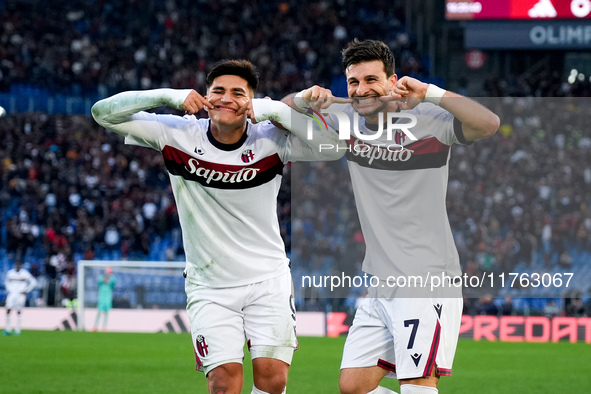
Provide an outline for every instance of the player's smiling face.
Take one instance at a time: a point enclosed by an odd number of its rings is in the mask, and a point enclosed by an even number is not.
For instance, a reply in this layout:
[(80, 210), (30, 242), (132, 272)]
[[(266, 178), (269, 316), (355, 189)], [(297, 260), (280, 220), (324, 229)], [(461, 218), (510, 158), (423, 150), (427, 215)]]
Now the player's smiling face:
[(392, 89), (397, 80), (396, 73), (389, 77), (387, 76), (382, 61), (378, 60), (364, 62), (351, 65), (347, 68), (346, 73), (348, 93), (350, 97), (355, 98), (352, 105), (361, 116), (371, 116), (386, 109), (388, 104), (379, 100), (379, 96), (387, 96)]
[(238, 110), (248, 104), (252, 97), (251, 91), (246, 80), (238, 76), (232, 75), (223, 75), (214, 79), (209, 89), (207, 98), (215, 108), (208, 110), (211, 121), (227, 125), (234, 124), (238, 124), (243, 122), (246, 116), (245, 114), (239, 116), (236, 114)]

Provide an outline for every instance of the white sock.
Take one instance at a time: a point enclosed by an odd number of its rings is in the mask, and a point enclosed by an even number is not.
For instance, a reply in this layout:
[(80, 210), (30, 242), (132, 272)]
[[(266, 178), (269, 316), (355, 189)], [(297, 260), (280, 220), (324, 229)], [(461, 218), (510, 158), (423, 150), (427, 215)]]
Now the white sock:
[(20, 334), (21, 328), (21, 314), (19, 313), (17, 313), (17, 321), (15, 331), (16, 334)]
[[(252, 394), (270, 394), (265, 392), (264, 391), (260, 390), (253, 385), (253, 387), (251, 393)], [(285, 394), (286, 392), (286, 388), (285, 387), (281, 394)]]
[(382, 386), (378, 386), (377, 388), (373, 390), (366, 394), (399, 394), (389, 389)]
[(427, 386), (423, 386), (410, 384), (402, 384), (404, 385), (400, 385), (401, 389), (401, 394), (434, 394), (438, 393), (438, 392), (437, 388)]
[(10, 331), (11, 321), (11, 316), (10, 314), (6, 314), (6, 322), (5, 331), (9, 332)]

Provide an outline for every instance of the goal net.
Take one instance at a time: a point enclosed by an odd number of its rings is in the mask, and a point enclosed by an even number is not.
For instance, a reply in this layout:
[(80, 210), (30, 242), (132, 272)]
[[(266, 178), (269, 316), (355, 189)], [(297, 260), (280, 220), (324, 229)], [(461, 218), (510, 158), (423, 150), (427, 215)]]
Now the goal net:
[[(107, 267), (111, 268), (116, 281), (113, 291), (113, 309), (184, 309), (186, 305), (183, 271), (185, 267), (185, 262), (175, 261), (158, 262), (150, 261), (113, 261), (79, 260), (77, 271), (77, 297), (78, 301), (77, 312), (77, 324), (78, 330), (83, 331), (91, 327), (85, 327), (85, 313), (91, 308), (95, 311), (98, 299), (98, 281), (100, 276), (104, 274)], [(87, 316), (86, 326), (90, 324)]]

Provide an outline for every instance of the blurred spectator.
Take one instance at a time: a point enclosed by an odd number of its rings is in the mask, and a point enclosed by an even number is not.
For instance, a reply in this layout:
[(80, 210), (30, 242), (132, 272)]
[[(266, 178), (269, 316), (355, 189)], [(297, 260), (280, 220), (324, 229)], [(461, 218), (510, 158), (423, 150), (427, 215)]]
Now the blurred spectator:
[(512, 298), (512, 297), (507, 296), (506, 298), (505, 296), (504, 302), (501, 308), (500, 312), (502, 316), (510, 316), (515, 314)]
[(561, 312), (561, 309), (556, 305), (555, 301), (551, 299), (547, 303), (544, 307), (544, 316), (551, 318), (558, 316), (560, 316)]
[(572, 258), (568, 250), (564, 249), (560, 255), (559, 262), (559, 264), (561, 267), (566, 269), (571, 268), (572, 262)]
[(64, 268), (60, 274), (60, 278), (61, 302), (63, 306), (75, 299), (77, 294), (76, 267), (74, 260), (68, 259)]
[(499, 314), (499, 310), (497, 306), (494, 304), (493, 299), (491, 295), (486, 295), (482, 297), (481, 297), (479, 301), (478, 310), (478, 314), (481, 315), (485, 315), (496, 316)]
[(478, 299), (468, 297), (464, 297), (463, 300), (463, 309), (462, 314), (464, 315), (468, 315), (472, 316), (477, 314), (478, 312), (477, 307), (478, 309), (477, 300)]
[(580, 317), (585, 316), (585, 307), (581, 298), (578, 296), (567, 300), (569, 301), (566, 302), (565, 311), (566, 316), (576, 317)]

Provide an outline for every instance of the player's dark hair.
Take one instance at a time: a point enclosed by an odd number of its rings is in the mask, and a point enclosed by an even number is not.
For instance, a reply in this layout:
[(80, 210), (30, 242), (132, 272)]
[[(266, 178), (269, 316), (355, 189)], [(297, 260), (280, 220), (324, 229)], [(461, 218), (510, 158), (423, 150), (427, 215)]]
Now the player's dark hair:
[(213, 82), (214, 79), (220, 76), (227, 75), (234, 75), (242, 78), (247, 81), (249, 88), (255, 93), (259, 82), (259, 76), (254, 65), (249, 60), (222, 60), (214, 65), (213, 69), (206, 75), (206, 84), (208, 89)]
[(348, 44), (342, 51), (342, 65), (344, 73), (349, 66), (365, 62), (375, 61), (378, 60), (383, 62), (385, 72), (388, 78), (395, 73), (395, 61), (393, 53), (385, 43), (375, 40), (365, 40), (361, 41), (356, 38)]

